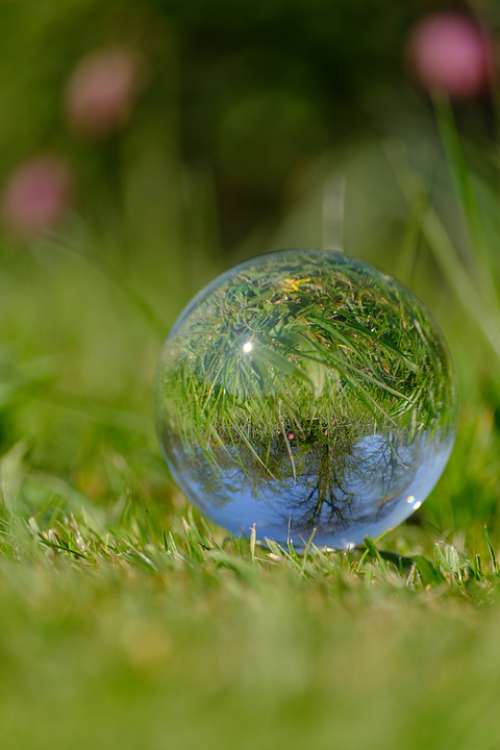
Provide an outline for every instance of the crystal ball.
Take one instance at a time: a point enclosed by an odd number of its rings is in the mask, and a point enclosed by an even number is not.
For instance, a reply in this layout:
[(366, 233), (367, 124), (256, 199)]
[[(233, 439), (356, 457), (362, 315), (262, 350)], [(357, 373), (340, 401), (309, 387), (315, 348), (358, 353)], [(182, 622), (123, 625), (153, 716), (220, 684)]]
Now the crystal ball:
[(415, 296), (390, 277), (339, 252), (288, 250), (261, 255), (229, 270), (203, 289), (180, 315), (164, 345), (158, 370), (156, 404), (159, 437), (169, 468), (187, 497), (215, 522), (238, 535), (256, 534), (258, 540), (269, 539), (301, 549), (310, 541), (318, 546), (348, 549), (399, 524), (421, 505), (441, 476), (454, 441), (455, 396), (450, 361), (444, 341), (426, 309)]

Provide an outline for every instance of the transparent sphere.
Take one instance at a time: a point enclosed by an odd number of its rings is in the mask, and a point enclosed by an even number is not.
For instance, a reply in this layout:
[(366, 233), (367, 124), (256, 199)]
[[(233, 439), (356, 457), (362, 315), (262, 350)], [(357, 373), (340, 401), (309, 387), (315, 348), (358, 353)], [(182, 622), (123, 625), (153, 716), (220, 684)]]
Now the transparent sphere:
[(249, 535), (254, 526), (258, 540), (267, 538), (301, 547), (311, 538), (316, 545), (346, 549), (399, 524), (421, 505), (440, 477), (452, 448), (455, 410), (454, 390), (446, 346), (428, 313), (414, 296), (389, 277), (340, 253), (292, 250), (263, 255), (242, 264), (223, 274), (196, 296), (180, 316), (163, 348), (157, 383), (157, 410), (159, 435), (170, 470), (187, 496), (217, 523), (238, 535)]

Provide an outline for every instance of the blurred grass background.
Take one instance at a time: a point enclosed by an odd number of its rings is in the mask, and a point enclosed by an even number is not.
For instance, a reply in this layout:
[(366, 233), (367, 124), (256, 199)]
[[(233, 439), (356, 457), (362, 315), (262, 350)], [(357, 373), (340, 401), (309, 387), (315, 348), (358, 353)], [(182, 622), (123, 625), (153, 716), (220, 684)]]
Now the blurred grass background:
[[(67, 0), (63, 2), (3, 2), (0, 12), (0, 175), (3, 187), (0, 256), (0, 725), (2, 748), (108, 747), (298, 747), (307, 742), (315, 747), (500, 748), (500, 728), (493, 701), (500, 676), (498, 577), (500, 475), (499, 154), (497, 134), (497, 51), (500, 38), (500, 7), (492, 0), (466, 5), (429, 2), (268, 0), (236, 5), (225, 0), (107, 2)], [(346, 555), (256, 548), (205, 523), (175, 489), (161, 460), (153, 427), (152, 386), (161, 342), (183, 305), (204, 283), (236, 262), (275, 247), (339, 247), (398, 277), (429, 305), (447, 336), (456, 365), (461, 404), (456, 447), (444, 476), (428, 501), (409, 522), (366, 549)], [(420, 75), (409, 50), (418, 24), (438, 12), (453, 13), (487, 36), (493, 72), (486, 84), (446, 91), (445, 82)], [(444, 59), (475, 61), (461, 34)]]

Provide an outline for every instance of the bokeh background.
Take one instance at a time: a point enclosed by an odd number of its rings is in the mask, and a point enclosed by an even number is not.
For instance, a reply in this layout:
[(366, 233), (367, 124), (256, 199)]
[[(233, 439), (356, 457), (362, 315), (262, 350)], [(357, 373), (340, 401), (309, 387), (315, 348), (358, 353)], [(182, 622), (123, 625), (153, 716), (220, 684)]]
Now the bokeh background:
[[(144, 247), (144, 224), (153, 237), (163, 236), (165, 253), (173, 239), (186, 241), (172, 231), (186, 213), (198, 252), (203, 239), (206, 252), (239, 253), (244, 242), (253, 246), (275, 242), (277, 229), (308, 202), (317, 207), (321, 202), (312, 192), (329, 177), (341, 177), (349, 169), (379, 176), (378, 186), (360, 181), (349, 192), (346, 242), (356, 243), (356, 252), (380, 251), (385, 232), (399, 229), (405, 213), (384, 208), (384, 201), (398, 204), (389, 193), (391, 178), (383, 163), (374, 165), (382, 142), (401, 138), (413, 150), (420, 146), (419, 160), (432, 150), (432, 119), (423, 91), (441, 87), (460, 102), (460, 117), (480, 140), (494, 132), (493, 98), (485, 82), (486, 55), (494, 73), (500, 12), (495, 3), (484, 0), (472, 6), (417, 0), (399, 4), (378, 0), (364, 3), (292, 0), (235, 4), (222, 0), (181, 3), (158, 0), (98, 3), (87, 0), (66, 0), (61, 4), (5, 3), (2, 12), (2, 112), (0, 138), (4, 179), (31, 160), (47, 154), (62, 161), (73, 190), (70, 219), (94, 226), (134, 217), (124, 235), (135, 229)], [(294, 228), (292, 243), (318, 244), (324, 239), (317, 215), (299, 235)], [(379, 228), (375, 237), (364, 216), (370, 207)], [(365, 204), (356, 203), (357, 191), (364, 193)], [(202, 224), (208, 213), (212, 225)], [(196, 237), (194, 224), (204, 236)], [(418, 28), (425, 19), (429, 28)]]
[[(468, 578), (477, 580), (477, 599), (489, 604), (494, 596), (482, 578), (488, 564), (498, 574), (494, 549), (500, 546), (500, 199), (498, 125), (500, 58), (500, 4), (495, 0), (456, 3), (437, 0), (253, 0), (111, 0), (7, 1), (0, 4), (0, 542), (2, 581), (0, 588), (0, 670), (6, 665), (0, 713), (6, 747), (88, 746), (106, 740), (112, 747), (165, 746), (160, 716), (169, 700), (171, 741), (185, 748), (199, 739), (190, 717), (198, 716), (208, 747), (250, 747), (254, 741), (331, 747), (333, 737), (345, 747), (489, 747), (500, 735), (494, 713), (483, 713), (495, 690), (495, 616), (488, 615), (483, 651), (474, 651), (470, 609), (457, 616), (454, 601), (469, 599)], [(277, 549), (264, 559), (282, 571), (256, 584), (255, 551), (228, 540), (222, 530), (204, 526), (174, 486), (161, 459), (155, 434), (152, 391), (158, 354), (167, 331), (189, 298), (214, 276), (240, 260), (279, 247), (340, 248), (399, 278), (427, 303), (444, 330), (454, 359), (461, 402), (457, 442), (449, 467), (429, 500), (409, 522), (382, 541), (383, 546), (416, 562), (408, 579), (381, 568), (388, 592), (450, 584), (450, 606), (430, 620), (424, 606), (362, 597), (356, 580), (371, 581), (372, 573), (342, 573), (344, 562), (320, 556), (314, 572), (296, 562), (297, 584)], [(340, 580), (335, 596), (358, 591), (345, 611), (327, 597), (332, 575)], [(489, 697), (457, 678), (458, 666), (489, 689)], [(467, 705), (482, 713), (476, 724), (455, 708)], [(331, 725), (331, 694), (345, 712)], [(407, 640), (407, 623), (423, 634), (420, 641)], [(348, 654), (359, 651), (357, 680)], [(442, 669), (440, 684), (434, 682), (436, 659)], [(331, 681), (339, 669), (345, 690)], [(304, 575), (317, 582), (302, 590)], [(27, 700), (35, 720), (26, 723)], [(266, 719), (255, 723), (254, 705)], [(446, 630), (451, 641), (434, 640)]]
[[(116, 421), (126, 423), (124, 439), (146, 446), (131, 427), (138, 420), (148, 436), (147, 450), (156, 457), (150, 391), (160, 344), (183, 305), (208, 280), (237, 261), (279, 247), (339, 247), (397, 276), (427, 302), (449, 336), (466, 405), (492, 398), (485, 421), (495, 425), (499, 347), (496, 288), (500, 259), (497, 249), (498, 201), (497, 91), (500, 7), (486, 0), (469, 5), (429, 2), (268, 0), (236, 5), (225, 0), (110, 2), (67, 0), (62, 3), (5, 3), (2, 8), (0, 59), (0, 157), (1, 195), (0, 344), (4, 396), (0, 413), (0, 444), (4, 452), (21, 439), (35, 464), (62, 474), (101, 504), (105, 499), (95, 476), (88, 488), (80, 474), (101, 474), (104, 434), (120, 427), (88, 415), (116, 408)], [(464, 491), (455, 506), (492, 513), (497, 503), (488, 486), (471, 497)], [(158, 470), (159, 494), (168, 496), (164, 469)], [(435, 509), (441, 518), (448, 503), (441, 501)]]

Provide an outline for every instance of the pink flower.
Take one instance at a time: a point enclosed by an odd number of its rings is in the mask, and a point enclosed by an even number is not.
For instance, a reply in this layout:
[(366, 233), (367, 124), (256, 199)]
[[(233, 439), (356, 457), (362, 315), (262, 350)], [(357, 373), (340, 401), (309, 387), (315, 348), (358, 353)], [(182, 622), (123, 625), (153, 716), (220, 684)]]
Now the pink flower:
[(68, 165), (61, 159), (48, 155), (43, 155), (31, 159), (19, 165), (7, 181), (1, 200), (1, 210), (5, 222), (14, 233), (24, 237), (32, 237), (53, 226), (61, 220), (69, 206), (71, 198), (71, 175)]
[(69, 124), (78, 132), (89, 137), (103, 137), (120, 127), (128, 120), (137, 96), (140, 83), (140, 61), (138, 55), (132, 50), (118, 47), (93, 52), (80, 60), (70, 77), (66, 92), (66, 113)]
[(456, 13), (436, 13), (426, 17), (415, 26), (408, 42), (408, 50), (411, 63), (417, 77), (423, 87), (432, 92), (446, 93), (452, 97), (461, 98), (473, 97), (484, 92), (492, 82), (493, 72), (493, 50), (491, 40), (483, 30), (469, 17)]

